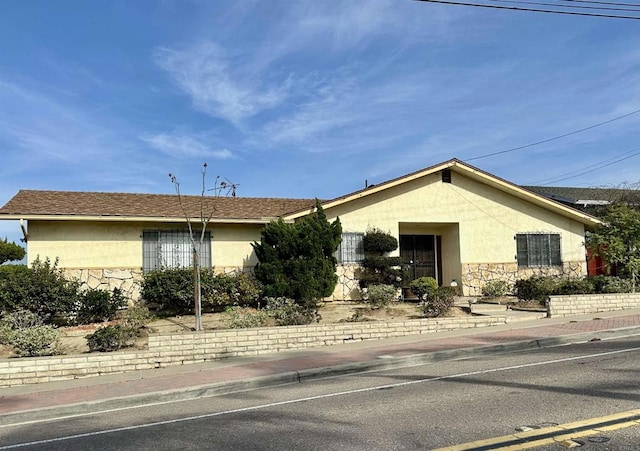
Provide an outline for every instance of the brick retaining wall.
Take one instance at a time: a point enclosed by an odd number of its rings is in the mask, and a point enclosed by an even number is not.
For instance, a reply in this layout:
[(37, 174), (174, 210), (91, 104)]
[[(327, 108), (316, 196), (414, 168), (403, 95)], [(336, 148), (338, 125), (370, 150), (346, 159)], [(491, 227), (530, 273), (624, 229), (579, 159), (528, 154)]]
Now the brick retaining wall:
[(556, 317), (612, 311), (636, 308), (640, 308), (640, 293), (616, 293), (612, 294), (592, 294), (574, 295), (552, 296), (549, 299), (547, 308), (549, 317)]
[(480, 317), (467, 317), (420, 319), (397, 322), (370, 322), (225, 330), (186, 333), (156, 334), (149, 336), (148, 350), (29, 358), (16, 358), (0, 360), (0, 386), (11, 386), (47, 382), (121, 372), (150, 369), (201, 362), (229, 357), (252, 355), (361, 341), (460, 329), (491, 326), (505, 324), (508, 319), (504, 316)]

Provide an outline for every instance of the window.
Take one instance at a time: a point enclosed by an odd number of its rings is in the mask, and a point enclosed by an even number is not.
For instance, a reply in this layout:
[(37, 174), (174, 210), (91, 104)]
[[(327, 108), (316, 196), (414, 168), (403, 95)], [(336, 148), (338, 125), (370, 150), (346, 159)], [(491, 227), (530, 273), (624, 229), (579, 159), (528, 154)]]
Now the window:
[(536, 267), (557, 266), (561, 266), (560, 234), (532, 233), (516, 234), (517, 254), (518, 267)]
[(363, 241), (364, 233), (342, 233), (342, 240), (336, 252), (335, 256), (339, 263), (360, 263), (364, 258), (364, 254)]
[[(160, 268), (165, 268), (188, 267), (193, 266), (193, 257), (191, 244), (188, 230), (151, 230), (149, 231), (143, 231), (143, 271), (147, 271)], [(205, 237), (200, 250), (200, 267), (211, 267), (211, 236), (210, 232), (206, 232)], [(195, 231), (197, 241), (200, 237), (200, 231)]]

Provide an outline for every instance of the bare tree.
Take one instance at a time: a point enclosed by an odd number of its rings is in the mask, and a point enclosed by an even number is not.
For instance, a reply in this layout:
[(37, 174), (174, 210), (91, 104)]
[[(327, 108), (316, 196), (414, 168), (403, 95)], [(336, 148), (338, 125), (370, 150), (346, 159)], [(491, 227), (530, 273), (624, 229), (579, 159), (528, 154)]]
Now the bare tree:
[(169, 177), (174, 186), (178, 199), (179, 204), (187, 223), (189, 232), (189, 238), (192, 248), (194, 275), (194, 301), (195, 323), (195, 331), (203, 331), (202, 320), (202, 298), (201, 275), (201, 266), (200, 259), (202, 246), (206, 235), (207, 227), (213, 216), (216, 209), (215, 204), (206, 203), (206, 192), (209, 191), (213, 192), (214, 197), (229, 196), (236, 197), (236, 190), (238, 185), (230, 182), (226, 179), (221, 181), (220, 176), (216, 177), (213, 188), (207, 190), (206, 185), (207, 162), (204, 162), (201, 172), (202, 181), (199, 208), (199, 222), (201, 226), (200, 230), (195, 230), (192, 216), (185, 207), (180, 189), (180, 184), (176, 176), (170, 173)]

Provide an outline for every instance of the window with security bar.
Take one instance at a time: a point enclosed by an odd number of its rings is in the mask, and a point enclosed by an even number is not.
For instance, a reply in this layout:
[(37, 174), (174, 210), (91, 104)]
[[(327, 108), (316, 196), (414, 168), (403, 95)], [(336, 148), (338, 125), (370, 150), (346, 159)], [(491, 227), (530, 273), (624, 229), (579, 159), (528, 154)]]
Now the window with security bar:
[(342, 233), (342, 240), (336, 252), (335, 256), (339, 264), (352, 263), (360, 263), (364, 258), (364, 252), (363, 241), (364, 233)]
[(516, 235), (517, 255), (518, 267), (539, 267), (562, 266), (561, 255), (560, 234), (538, 233), (524, 233)]
[[(143, 232), (143, 271), (149, 271), (155, 269), (185, 267), (189, 267), (193, 266), (193, 252), (188, 230), (148, 230)], [(210, 232), (205, 232), (204, 242), (201, 245), (199, 262), (201, 267), (211, 268), (211, 236)], [(199, 242), (200, 236), (200, 231), (194, 231), (196, 241)]]

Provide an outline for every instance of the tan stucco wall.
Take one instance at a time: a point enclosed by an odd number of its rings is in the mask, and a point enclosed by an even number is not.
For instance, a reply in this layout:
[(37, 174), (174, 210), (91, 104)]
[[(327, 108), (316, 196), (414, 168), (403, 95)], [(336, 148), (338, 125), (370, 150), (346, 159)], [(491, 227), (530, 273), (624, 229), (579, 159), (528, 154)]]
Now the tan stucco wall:
[[(42, 258), (59, 259), (60, 268), (130, 268), (140, 269), (142, 265), (142, 230), (151, 230), (184, 229), (186, 225), (173, 223), (91, 222), (30, 221), (28, 225), (28, 260), (30, 265), (38, 256)], [(216, 225), (207, 227), (212, 233), (212, 262), (214, 267), (236, 267), (240, 268), (254, 266), (257, 261), (251, 243), (260, 239), (261, 225)]]
[[(584, 243), (584, 224), (512, 196), (495, 188), (483, 184), (457, 173), (452, 173), (452, 183), (442, 183), (440, 174), (434, 174), (348, 203), (324, 209), (330, 221), (339, 216), (345, 232), (364, 232), (369, 228), (376, 227), (397, 237), (401, 234), (433, 234), (442, 236), (442, 255), (443, 283), (448, 285), (453, 278), (461, 282), (463, 268), (480, 264), (514, 264), (516, 260), (516, 243), (514, 238), (517, 233), (536, 232), (561, 234), (561, 254), (563, 263), (578, 266), (581, 273), (586, 275), (586, 265)], [(464, 294), (470, 294), (466, 288)]]

